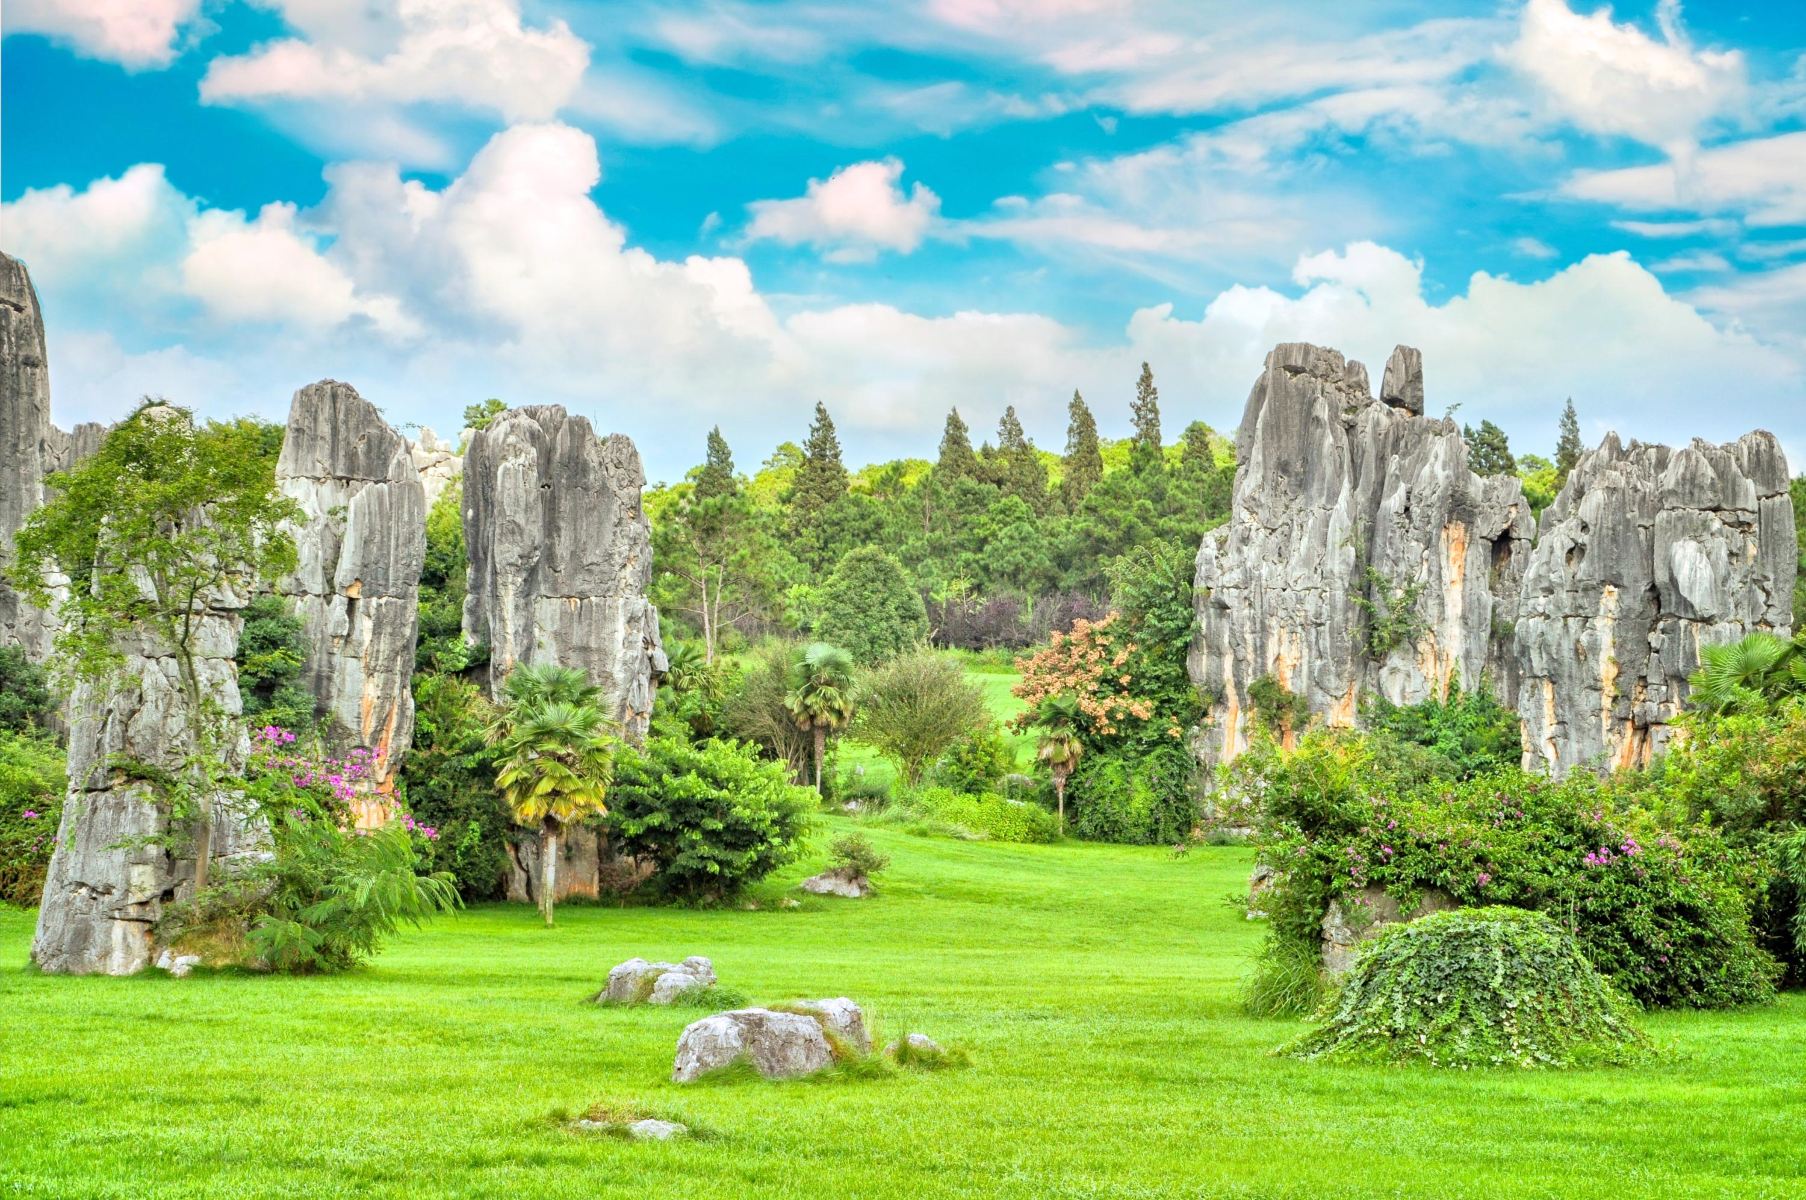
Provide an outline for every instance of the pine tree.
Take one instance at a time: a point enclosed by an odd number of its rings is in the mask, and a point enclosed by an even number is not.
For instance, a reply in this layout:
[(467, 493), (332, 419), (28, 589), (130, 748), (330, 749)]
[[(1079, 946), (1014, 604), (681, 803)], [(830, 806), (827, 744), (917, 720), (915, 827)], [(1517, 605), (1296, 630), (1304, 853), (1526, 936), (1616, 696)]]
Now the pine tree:
[(1020, 497), (1038, 514), (1044, 510), (1047, 497), (1047, 478), (1045, 466), (1025, 433), (1013, 406), (1007, 406), (999, 425), (999, 444), (997, 454), (1001, 487), (1006, 493)]
[(967, 478), (975, 476), (977, 464), (970, 440), (968, 427), (955, 408), (949, 411), (939, 449), (936, 473), (948, 481), (958, 478)]
[(1470, 468), (1477, 474), (1484, 476), (1512, 474), (1516, 469), (1516, 462), (1510, 451), (1507, 436), (1503, 430), (1488, 420), (1483, 420), (1477, 431), (1471, 426), (1463, 426), (1463, 436), (1468, 446)]
[(1570, 397), (1566, 403), (1559, 425), (1559, 436), (1556, 451), (1556, 465), (1558, 476), (1558, 486), (1566, 481), (1569, 474), (1577, 464), (1583, 451), (1583, 447), (1575, 408)]
[(1062, 494), (1068, 511), (1076, 512), (1086, 496), (1103, 476), (1103, 463), (1095, 419), (1079, 393), (1076, 389), (1069, 404), (1069, 425), (1062, 471)]
[(1212, 431), (1208, 425), (1201, 421), (1192, 421), (1185, 429), (1182, 436), (1182, 448), (1181, 465), (1183, 469), (1201, 474), (1215, 468), (1215, 457), (1211, 442)]
[(1130, 465), (1138, 472), (1160, 469), (1163, 463), (1158, 395), (1149, 364), (1143, 362), (1132, 407), (1133, 441)]
[(817, 401), (814, 419), (804, 446), (803, 460), (795, 476), (789, 500), (793, 516), (811, 518), (848, 494), (848, 474), (841, 459), (841, 448), (832, 420), (823, 404)]
[(706, 462), (697, 476), (694, 491), (695, 498), (700, 501), (733, 494), (737, 489), (737, 485), (731, 451), (717, 425), (708, 433)]

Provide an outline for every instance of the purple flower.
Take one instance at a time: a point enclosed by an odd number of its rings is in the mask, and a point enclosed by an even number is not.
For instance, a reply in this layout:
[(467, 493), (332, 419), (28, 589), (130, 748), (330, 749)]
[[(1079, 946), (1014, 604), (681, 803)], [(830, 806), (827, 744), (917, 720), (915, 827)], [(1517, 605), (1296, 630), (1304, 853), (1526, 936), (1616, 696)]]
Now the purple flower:
[(1492, 877), (1489, 873), (1482, 871), (1477, 874), (1476, 879), (1477, 886), (1482, 888), (1488, 885), (1491, 881)]
[(34, 820), (38, 819), (40, 815), (36, 810), (27, 809), (22, 812), (23, 819), (28, 820)]

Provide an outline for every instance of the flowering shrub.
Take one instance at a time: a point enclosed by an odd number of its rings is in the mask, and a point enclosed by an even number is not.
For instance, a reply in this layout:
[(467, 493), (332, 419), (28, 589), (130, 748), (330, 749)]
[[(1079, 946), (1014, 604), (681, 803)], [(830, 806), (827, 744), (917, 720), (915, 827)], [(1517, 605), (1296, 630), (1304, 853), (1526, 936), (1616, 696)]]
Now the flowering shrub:
[(437, 830), (404, 813), (369, 831), (352, 828), (349, 806), (373, 774), (376, 762), (369, 752), (354, 750), (339, 758), (297, 751), (293, 732), (269, 724), (254, 733), (244, 793), (271, 831), (272, 856), (230, 872), (200, 895), (167, 910), (157, 929), (159, 941), (215, 960), (292, 973), (343, 970), (368, 960), (403, 924), (417, 925), (458, 904), (458, 893), (448, 872), (426, 872), (426, 846), (437, 838)]
[(1547, 915), (1508, 907), (1489, 906), (1434, 914), (1384, 931), (1357, 961), (1324, 1013), (1324, 1025), (1287, 1046), (1284, 1052), (1301, 1059), (1426, 1063), (1443, 1068), (1498, 1067), (1542, 1068), (1632, 1063), (1648, 1055), (1647, 1039), (1630, 1024), (1631, 1007), (1591, 965), (1572, 936)]
[(62, 751), (49, 738), (29, 733), (0, 731), (0, 903), (28, 906), (37, 904), (42, 892), (46, 869), (56, 843), (65, 785)]
[(1559, 782), (1513, 770), (1457, 784), (1402, 778), (1371, 739), (1344, 733), (1309, 734), (1292, 755), (1257, 746), (1229, 768), (1234, 792), (1256, 799), (1261, 860), (1279, 871), (1282, 881), (1263, 902), (1273, 919), (1272, 936), (1315, 947), (1329, 902), (1371, 885), (1383, 888), (1409, 909), (1426, 889), (1441, 889), (1463, 905), (1503, 904), (1546, 912), (1574, 934), (1594, 966), (1624, 992), (1644, 1004), (1717, 1007), (1758, 1001), (1772, 995), (1777, 966), (1753, 939), (1746, 890), (1752, 885), (1753, 861), (1706, 826), (1666, 827), (1624, 793), (1621, 782), (1602, 782), (1584, 771)]
[[(1048, 647), (1017, 660), (1016, 666), (1022, 677), (1012, 690), (1029, 708), (1013, 720), (1019, 730), (1034, 724), (1035, 713), (1044, 699), (1056, 695), (1074, 696), (1084, 723), (1080, 732), (1097, 739), (1119, 735), (1129, 725), (1154, 719), (1155, 700), (1136, 693), (1132, 659), (1139, 647), (1120, 633), (1118, 615), (1113, 613), (1098, 620), (1077, 620), (1070, 631), (1053, 633)], [(1175, 729), (1169, 734), (1176, 738), (1184, 731)]]

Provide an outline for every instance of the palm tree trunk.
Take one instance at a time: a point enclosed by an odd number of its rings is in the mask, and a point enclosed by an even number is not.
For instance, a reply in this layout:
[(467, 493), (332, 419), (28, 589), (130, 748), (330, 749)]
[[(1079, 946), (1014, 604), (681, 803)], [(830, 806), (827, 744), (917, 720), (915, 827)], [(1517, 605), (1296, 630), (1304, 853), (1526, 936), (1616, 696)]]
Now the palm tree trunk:
[(826, 730), (818, 724), (813, 732), (814, 774), (815, 788), (819, 795), (823, 794), (823, 764), (825, 753)]
[(1056, 789), (1056, 794), (1058, 814), (1058, 826), (1061, 837), (1064, 833), (1064, 796), (1066, 781), (1064, 776), (1056, 775), (1054, 781)]
[(556, 878), (556, 858), (558, 847), (558, 836), (554, 827), (547, 825), (542, 830), (541, 851), (540, 908), (547, 928), (554, 924), (554, 913)]

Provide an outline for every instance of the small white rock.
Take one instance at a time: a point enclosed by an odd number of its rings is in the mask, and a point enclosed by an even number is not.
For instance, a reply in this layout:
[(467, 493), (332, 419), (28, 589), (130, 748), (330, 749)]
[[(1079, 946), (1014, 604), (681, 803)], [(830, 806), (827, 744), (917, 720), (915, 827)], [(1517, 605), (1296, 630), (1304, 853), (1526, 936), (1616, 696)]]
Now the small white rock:
[(641, 1140), (666, 1140), (688, 1133), (688, 1128), (680, 1123), (650, 1118), (633, 1122), (626, 1127), (631, 1137)]

